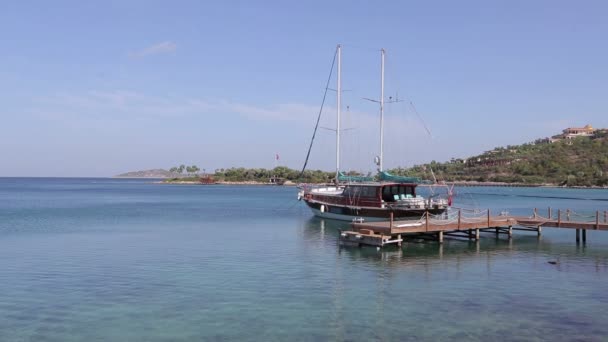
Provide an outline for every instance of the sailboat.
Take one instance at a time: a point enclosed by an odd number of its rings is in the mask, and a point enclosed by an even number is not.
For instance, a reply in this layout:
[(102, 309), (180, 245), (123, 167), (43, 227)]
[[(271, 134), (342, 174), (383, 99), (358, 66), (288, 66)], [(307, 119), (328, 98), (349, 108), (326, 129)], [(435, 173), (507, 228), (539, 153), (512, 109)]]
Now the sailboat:
[(434, 197), (424, 198), (417, 193), (416, 189), (420, 180), (416, 178), (395, 176), (383, 170), (383, 149), (384, 139), (383, 135), (384, 115), (384, 68), (385, 50), (381, 48), (381, 96), (378, 102), (380, 106), (380, 154), (375, 160), (379, 168), (379, 182), (370, 177), (352, 177), (346, 176), (340, 172), (340, 126), (341, 104), (341, 45), (337, 45), (337, 107), (336, 142), (336, 176), (334, 185), (318, 186), (303, 186), (298, 195), (298, 199), (303, 200), (316, 216), (324, 218), (349, 221), (385, 221), (391, 218), (398, 219), (417, 219), (428, 213), (436, 215), (444, 213), (449, 207), (447, 199)]

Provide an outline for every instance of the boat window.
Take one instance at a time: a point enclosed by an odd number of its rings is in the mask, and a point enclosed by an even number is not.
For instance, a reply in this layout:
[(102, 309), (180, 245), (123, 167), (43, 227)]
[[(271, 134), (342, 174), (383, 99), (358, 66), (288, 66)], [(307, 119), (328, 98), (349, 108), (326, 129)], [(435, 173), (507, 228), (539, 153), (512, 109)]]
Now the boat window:
[(354, 196), (361, 196), (362, 188), (358, 186), (350, 186), (346, 188), (343, 193), (344, 195), (353, 197)]
[(377, 188), (369, 186), (371, 187), (364, 187), (363, 189), (362, 196), (367, 197), (375, 197), (376, 195), (376, 189)]
[(399, 186), (395, 185), (391, 185), (393, 186), (387, 186), (383, 187), (382, 195), (382, 199), (387, 202), (394, 202), (395, 200), (394, 195), (397, 195), (399, 190)]
[(361, 197), (367, 197), (368, 192), (368, 188), (366, 187), (361, 187)]
[(387, 186), (386, 186), (382, 188), (382, 200), (386, 201), (387, 202), (394, 201), (394, 200), (390, 194), (390, 188)]

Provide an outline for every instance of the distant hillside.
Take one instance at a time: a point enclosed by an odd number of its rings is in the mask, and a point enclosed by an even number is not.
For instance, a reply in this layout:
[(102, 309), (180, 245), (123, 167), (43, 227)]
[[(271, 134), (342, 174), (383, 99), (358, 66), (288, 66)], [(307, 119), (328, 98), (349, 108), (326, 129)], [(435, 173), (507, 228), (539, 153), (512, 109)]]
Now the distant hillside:
[(449, 162), (439, 163), (434, 161), (428, 164), (419, 165), (406, 169), (395, 169), (390, 171), (395, 174), (414, 176), (432, 180), (431, 168), (438, 180), (449, 181), (471, 181), (561, 185), (570, 186), (608, 186), (608, 135), (605, 131), (597, 132), (594, 137), (580, 137), (559, 140), (541, 139), (534, 142), (515, 146), (499, 147), (481, 154), (464, 159), (453, 159)]
[(180, 175), (163, 169), (153, 169), (149, 170), (146, 170), (129, 172), (118, 175), (113, 177), (120, 178), (169, 178), (180, 177)]

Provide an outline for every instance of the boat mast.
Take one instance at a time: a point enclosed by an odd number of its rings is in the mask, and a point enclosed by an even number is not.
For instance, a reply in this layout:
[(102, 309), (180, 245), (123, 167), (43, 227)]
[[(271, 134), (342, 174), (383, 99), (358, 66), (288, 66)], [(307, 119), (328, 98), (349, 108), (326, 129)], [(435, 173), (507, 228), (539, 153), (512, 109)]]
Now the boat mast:
[(341, 127), (340, 129), (341, 113), (341, 46), (342, 45), (338, 44), (337, 49), (337, 113), (336, 136), (336, 183), (338, 183), (339, 176), (340, 162), (340, 133)]
[(380, 152), (379, 171), (382, 172), (383, 170), (383, 139), (384, 141), (383, 132), (384, 110), (384, 72), (385, 54), (385, 50), (383, 47), (381, 50), (381, 86), (380, 109)]

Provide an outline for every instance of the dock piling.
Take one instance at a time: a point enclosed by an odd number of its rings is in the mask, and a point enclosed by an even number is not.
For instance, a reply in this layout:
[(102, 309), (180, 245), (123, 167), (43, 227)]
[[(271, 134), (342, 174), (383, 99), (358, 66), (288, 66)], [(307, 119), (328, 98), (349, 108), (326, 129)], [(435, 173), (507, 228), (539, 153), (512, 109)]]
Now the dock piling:
[(561, 224), (561, 210), (558, 209), (558, 218), (557, 227), (559, 228)]
[(551, 207), (548, 207), (548, 219), (551, 219), (552, 217), (552, 211)]
[(576, 240), (577, 244), (580, 243), (580, 229), (576, 229)]
[(438, 234), (438, 240), (439, 244), (443, 244), (443, 231), (439, 231)]
[(487, 226), (490, 227), (490, 209), (488, 209), (487, 212)]
[(584, 245), (586, 242), (586, 229), (582, 229), (582, 241)]

